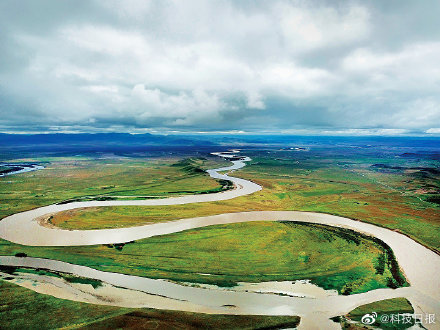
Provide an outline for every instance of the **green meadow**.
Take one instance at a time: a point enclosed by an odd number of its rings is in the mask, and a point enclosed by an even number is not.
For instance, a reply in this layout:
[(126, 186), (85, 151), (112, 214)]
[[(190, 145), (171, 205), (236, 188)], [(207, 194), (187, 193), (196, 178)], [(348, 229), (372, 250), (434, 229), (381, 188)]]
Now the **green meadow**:
[(371, 165), (384, 159), (355, 157), (338, 158), (334, 156), (320, 157), (303, 153), (295, 153), (283, 151), (272, 151), (268, 154), (261, 152), (247, 152), (253, 157), (253, 161), (241, 170), (235, 171), (233, 175), (254, 181), (262, 186), (263, 190), (248, 196), (244, 196), (227, 201), (172, 206), (142, 206), (97, 208), (73, 210), (57, 214), (51, 220), (54, 224), (63, 228), (82, 229), (110, 228), (128, 226), (134, 226), (139, 224), (232, 212), (270, 210), (295, 210), (328, 213), (368, 222), (402, 232), (434, 250), (440, 250), (439, 240), (440, 232), (440, 205), (428, 201), (434, 195), (423, 193), (432, 189), (439, 189), (440, 175), (426, 177), (418, 174), (419, 170), (409, 173), (403, 170), (390, 173), (379, 171)]
[(302, 279), (309, 279), (315, 284), (326, 289), (333, 289), (342, 294), (348, 294), (364, 292), (377, 288), (406, 286), (406, 282), (398, 267), (393, 254), (383, 243), (370, 237), (345, 229), (312, 224), (289, 222), (252, 222), (210, 226), (136, 241), (125, 244), (113, 244), (97, 246), (62, 247), (34, 247), (17, 245), (4, 240), (0, 241), (0, 254), (5, 255), (25, 254), (31, 257), (49, 258), (87, 266), (100, 270), (156, 278), (168, 279), (179, 282), (202, 283), (231, 287), (239, 282), (292, 281)]
[(60, 202), (98, 199), (134, 199), (157, 198), (180, 195), (217, 192), (225, 189), (226, 185), (211, 178), (203, 171), (204, 168), (224, 164), (219, 157), (217, 163), (215, 157), (211, 160), (170, 158), (152, 158), (147, 160), (140, 158), (115, 158), (107, 159), (78, 157), (62, 158), (43, 158), (31, 159), (45, 166), (45, 169), (16, 175), (5, 176), (0, 178), (0, 219), (8, 215), (42, 206)]
[[(415, 321), (413, 319), (407, 323), (399, 322), (400, 323), (390, 321), (392, 315), (408, 313), (409, 314), (414, 314), (414, 309), (408, 300), (404, 298), (394, 298), (379, 301), (364, 305), (358, 307), (345, 316), (336, 319), (340, 321), (343, 329), (365, 329), (365, 325), (361, 324), (361, 318), (366, 314), (370, 314), (373, 312), (377, 312), (377, 317), (375, 322), (371, 326), (383, 329), (407, 329), (414, 325)], [(382, 320), (383, 315), (387, 316)]]
[[(89, 266), (97, 269), (186, 282), (233, 286), (238, 282), (307, 279), (324, 288), (338, 290), (342, 295), (384, 287), (394, 287), (407, 285), (396, 264), (391, 251), (378, 241), (355, 233), (309, 224), (259, 222), (207, 227), (138, 241), (130, 244), (81, 247), (28, 247), (0, 240), (0, 255), (25, 253), (29, 256), (50, 258)], [(84, 229), (113, 228), (232, 212), (268, 210), (297, 210), (329, 213), (369, 222), (402, 232), (434, 250), (439, 250), (440, 220), (439, 205), (435, 203), (440, 179), (435, 172), (430, 173), (399, 160), (406, 169), (396, 169), (394, 160), (362, 155), (346, 156), (267, 149), (245, 151), (254, 161), (232, 175), (251, 180), (263, 186), (263, 190), (251, 195), (225, 201), (184, 205), (147, 207), (135, 206), (78, 209), (60, 213), (49, 219), (52, 223), (63, 228)], [(188, 194), (217, 192), (228, 188), (226, 184), (212, 179), (201, 170), (230, 164), (217, 157), (189, 158), (174, 156), (148, 159), (130, 158), (57, 157), (34, 159), (47, 167), (43, 170), (0, 178), (0, 217), (50, 204), (77, 200), (158, 198)], [(253, 328), (258, 321), (269, 326), (298, 321), (294, 319), (246, 317), (242, 318), (217, 317), (189, 313), (146, 310), (133, 310), (83, 304), (57, 299), (1, 282), (0, 290), (7, 299), (1, 310), (2, 326), (10, 324), (14, 328), (21, 328), (32, 321), (24, 315), (28, 309), (47, 319), (47, 313), (39, 313), (52, 303), (64, 311), (63, 315), (53, 314), (47, 328), (67, 326), (115, 327), (126, 322), (155, 322), (166, 327), (189, 328), (195, 324), (218, 324), (220, 328), (233, 328), (231, 324), (239, 324), (238, 328)], [(408, 305), (392, 302), (394, 310), (405, 311)], [(35, 324), (43, 324), (36, 315)], [(372, 166), (378, 162), (387, 166)], [(431, 167), (437, 164), (422, 164)], [(350, 317), (355, 320), (355, 312)]]

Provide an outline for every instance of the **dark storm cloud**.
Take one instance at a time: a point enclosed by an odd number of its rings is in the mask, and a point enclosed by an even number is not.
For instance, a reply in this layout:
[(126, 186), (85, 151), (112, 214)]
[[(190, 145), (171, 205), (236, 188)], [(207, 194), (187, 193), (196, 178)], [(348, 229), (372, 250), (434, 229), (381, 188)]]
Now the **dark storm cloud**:
[(440, 24), (436, 14), (440, 9), (439, 1), (412, 2), (392, 1), (239, 1), (40, 1), (1, 1), (0, 6), (0, 129), (4, 131), (109, 131), (114, 130), (191, 131), (234, 130), (293, 133), (388, 134), (423, 133), (440, 134)]

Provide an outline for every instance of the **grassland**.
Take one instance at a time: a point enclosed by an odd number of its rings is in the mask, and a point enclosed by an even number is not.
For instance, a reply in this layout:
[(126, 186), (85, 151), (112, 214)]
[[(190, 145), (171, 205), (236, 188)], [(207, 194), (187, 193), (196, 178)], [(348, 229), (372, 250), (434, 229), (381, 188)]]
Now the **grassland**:
[(0, 306), (0, 328), (5, 329), (54, 329), (58, 328), (83, 329), (113, 329), (117, 328), (132, 329), (198, 329), (202, 328), (219, 329), (246, 329), (269, 328), (296, 327), (299, 322), (299, 317), (293, 316), (253, 316), (211, 315), (171, 311), (161, 311), (150, 309), (132, 309), (83, 303), (59, 299), (32, 291), (0, 280), (0, 292), (2, 292), (2, 302)]
[(113, 319), (96, 322), (88, 325), (83, 329), (108, 329), (112, 328), (137, 329), (228, 329), (272, 329), (295, 328), (299, 325), (300, 318), (296, 316), (263, 316), (251, 315), (247, 316), (235, 315), (214, 315), (179, 312), (156, 310), (149, 310), (147, 311), (138, 311), (114, 317)]
[(139, 158), (113, 158), (109, 159), (72, 157), (73, 158), (58, 158), (40, 159), (39, 163), (44, 165), (46, 169), (37, 171), (8, 176), (0, 178), (0, 218), (19, 212), (46, 205), (70, 200), (97, 199), (152, 198), (191, 194), (217, 192), (224, 188), (222, 184), (208, 176), (202, 169), (211, 166), (223, 164), (220, 158), (216, 164), (216, 157), (210, 160), (198, 159), (162, 158), (143, 159)]
[[(258, 151), (247, 152), (253, 159), (250, 165), (234, 173), (234, 175), (251, 180), (263, 186), (263, 190), (259, 192), (227, 201), (176, 206), (132, 207), (116, 207), (87, 210), (70, 211), (66, 214), (59, 214), (52, 219), (53, 223), (64, 228), (86, 229), (109, 228), (124, 226), (132, 226), (144, 223), (233, 212), (260, 210), (296, 210), (328, 213), (361, 220), (402, 232), (434, 250), (440, 250), (440, 206), (429, 201), (433, 194), (426, 196), (422, 192), (439, 190), (440, 175), (433, 171), (427, 176), (419, 163), (408, 163), (407, 159), (383, 158), (356, 155), (352, 156), (329, 155), (317, 153), (278, 151), (272, 150), (268, 152)], [(394, 164), (397, 160), (403, 169), (390, 171), (383, 171), (371, 165), (379, 163)], [(423, 165), (434, 168), (439, 164), (435, 162)]]
[[(324, 212), (361, 220), (400, 231), (434, 250), (440, 250), (440, 207), (434, 202), (439, 194), (440, 177), (437, 172), (422, 169), (439, 167), (438, 161), (411, 160), (373, 155), (314, 152), (293, 152), (272, 150), (246, 151), (253, 159), (253, 163), (233, 174), (259, 183), (264, 189), (254, 194), (227, 201), (174, 206), (90, 208), (57, 215), (50, 221), (63, 228), (110, 228), (231, 212), (258, 210), (295, 210)], [(305, 230), (274, 224), (255, 224), (256, 228), (236, 229), (235, 237), (230, 228), (212, 228), (155, 238), (121, 246), (65, 247), (55, 248), (25, 247), (2, 240), (0, 244), (0, 254), (11, 255), (21, 252), (31, 256), (51, 258), (90, 266), (98, 269), (182, 281), (232, 285), (238, 281), (250, 281), (313, 278), (316, 283), (327, 288), (335, 288), (342, 292), (360, 292), (369, 288), (395, 286), (388, 278), (394, 278), (386, 250), (373, 241), (357, 244), (331, 233), (332, 240), (327, 242), (320, 228)], [(194, 168), (211, 168), (225, 165), (217, 157), (188, 162), (176, 157), (145, 160), (136, 158), (114, 159), (98, 159), (76, 157), (44, 159), (46, 170), (0, 178), (0, 217), (37, 207), (71, 199), (98, 198), (152, 198), (222, 190), (220, 184)], [(158, 325), (173, 326), (204, 324), (212, 316), (195, 320), (185, 313), (156, 312)], [(122, 322), (132, 322), (145, 312), (124, 312), (108, 318)], [(17, 322), (27, 322), (22, 309), (17, 315)], [(193, 274), (197, 271), (214, 274), (201, 278)], [(102, 321), (92, 325), (104, 327), (114, 323), (106, 323), (104, 316)], [(162, 323), (168, 317), (178, 319), (178, 323)], [(14, 294), (1, 286), (2, 297)], [(342, 283), (354, 275), (348, 282), (354, 284), (344, 288)], [(188, 253), (180, 259), (171, 257), (183, 252)], [(82, 316), (79, 308), (74, 319)], [(385, 267), (381, 276), (382, 263), (385, 259)], [(228, 273), (224, 272), (225, 266), (230, 267)]]
[[(437, 202), (440, 195), (438, 168), (439, 162), (418, 157), (413, 159), (378, 155), (357, 150), (348, 152), (344, 148), (327, 151), (313, 148), (311, 152), (296, 152), (277, 150), (246, 150), (246, 154), (253, 158), (252, 164), (233, 174), (260, 183), (264, 189), (257, 193), (228, 201), (164, 207), (118, 207), (77, 210), (52, 218), (54, 224), (67, 228), (108, 228), (222, 213), (256, 210), (296, 210), (325, 212), (361, 220), (401, 231), (433, 249), (440, 250), (440, 210)], [(315, 283), (327, 288), (335, 288), (344, 293), (360, 292), (372, 288), (396, 285), (391, 253), (375, 242), (355, 235), (350, 238), (318, 227), (303, 229), (281, 223), (255, 224), (255, 226), (208, 228), (136, 242), (132, 244), (85, 247), (27, 247), (0, 240), (0, 254), (11, 255), (22, 252), (30, 256), (51, 258), (90, 266), (99, 269), (181, 281), (231, 285), (238, 281), (250, 281), (313, 278)], [(187, 162), (176, 156), (150, 159), (132, 158), (109, 158), (105, 159), (77, 156), (66, 158), (28, 159), (46, 165), (45, 170), (0, 178), (0, 218), (24, 210), (72, 199), (107, 198), (153, 198), (221, 190), (221, 185), (194, 168), (219, 167), (228, 164), (215, 157)], [(72, 327), (107, 328), (129, 327), (138, 328), (223, 328), (294, 327), (299, 318), (218, 316), (167, 311), (137, 310), (77, 303), (39, 294), (11, 284), (0, 281), (1, 302), (0, 309), (0, 328), (11, 329)], [(405, 299), (393, 300), (360, 307), (346, 316), (355, 321), (366, 312), (412, 312)], [(196, 271), (214, 274), (200, 278)], [(353, 329), (356, 325), (347, 322), (343, 325)]]
[(23, 252), (28, 256), (54, 259), (87, 266), (101, 270), (184, 282), (213, 284), (223, 286), (233, 286), (240, 282), (282, 281), (289, 280), (309, 279), (314, 283), (326, 289), (334, 289), (343, 294), (357, 293), (384, 287), (398, 287), (407, 284), (400, 272), (391, 251), (373, 239), (348, 230), (319, 225), (288, 222), (252, 222), (212, 226), (140, 240), (130, 244), (75, 247), (34, 247), (22, 246), (5, 241), (0, 241), (0, 255), (11, 255)]
[(377, 312), (377, 320), (371, 325), (383, 329), (405, 329), (414, 325), (414, 319), (410, 322), (403, 324), (400, 318), (399, 323), (395, 322), (390, 322), (390, 317), (387, 322), (381, 320), (381, 315), (386, 315), (389, 317), (392, 315), (408, 313), (413, 315), (414, 309), (406, 298), (395, 298), (380, 301), (360, 306), (352, 311), (347, 315), (345, 317), (339, 318), (343, 329), (364, 329), (365, 327), (360, 323), (362, 316), (368, 313)]

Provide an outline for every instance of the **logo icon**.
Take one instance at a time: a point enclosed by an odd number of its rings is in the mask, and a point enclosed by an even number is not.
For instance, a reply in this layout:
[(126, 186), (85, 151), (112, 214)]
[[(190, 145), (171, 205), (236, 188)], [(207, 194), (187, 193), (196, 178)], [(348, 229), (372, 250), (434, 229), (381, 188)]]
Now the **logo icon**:
[(361, 322), (364, 324), (369, 325), (373, 324), (376, 320), (377, 316), (377, 313), (375, 312), (370, 313), (372, 314), (366, 314), (361, 318)]

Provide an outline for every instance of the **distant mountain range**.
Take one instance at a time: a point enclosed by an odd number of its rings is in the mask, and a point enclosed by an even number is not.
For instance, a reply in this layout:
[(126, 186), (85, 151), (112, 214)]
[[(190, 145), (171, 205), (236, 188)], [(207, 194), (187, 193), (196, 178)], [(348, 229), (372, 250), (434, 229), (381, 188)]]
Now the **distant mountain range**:
[(155, 145), (160, 146), (166, 145), (175, 146), (208, 145), (212, 145), (212, 142), (194, 137), (158, 135), (149, 134), (109, 133), (88, 133), (68, 134), (64, 133), (44, 134), (10, 134), (0, 133), (0, 147), (25, 146), (39, 145), (37, 146), (52, 145), (77, 146), (93, 146), (120, 145), (143, 146), (147, 145), (151, 146)]
[(420, 137), (339, 136), (304, 136), (282, 135), (233, 135), (229, 134), (217, 135), (166, 135), (115, 133), (83, 133), (71, 134), (61, 133), (39, 134), (12, 134), (0, 133), (0, 151), (71, 151), (75, 150), (84, 151), (118, 151), (130, 149), (132, 151), (147, 149), (191, 148), (216, 147), (215, 149), (233, 147), (257, 147), (268, 146), (284, 148), (289, 147), (299, 147), (307, 149), (318, 147), (333, 148), (337, 147), (364, 148), (400, 149), (402, 153), (413, 152), (412, 148), (438, 152), (440, 148), (440, 138)]

